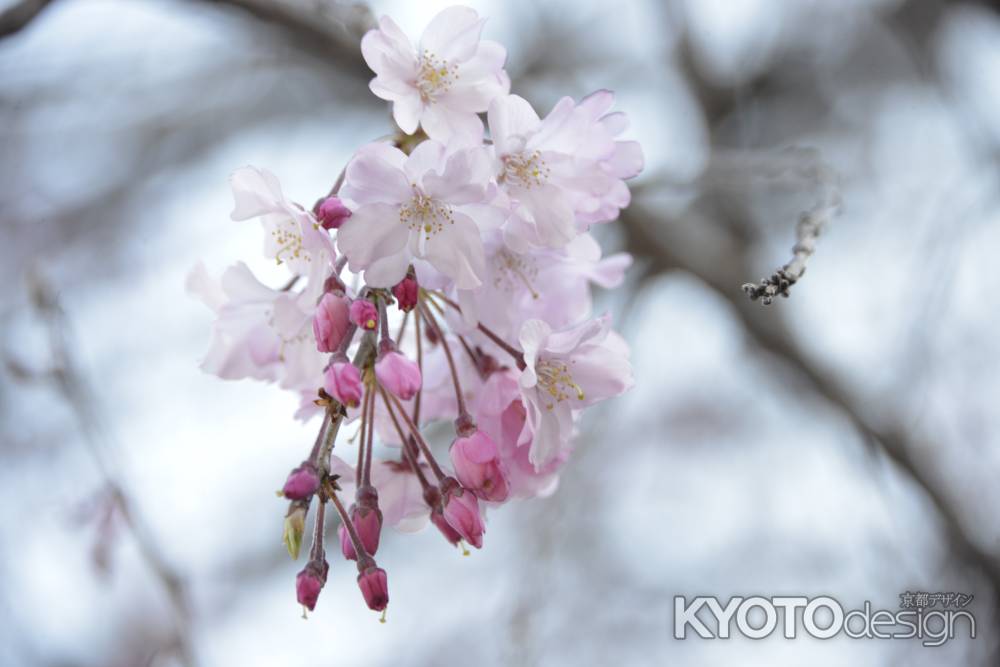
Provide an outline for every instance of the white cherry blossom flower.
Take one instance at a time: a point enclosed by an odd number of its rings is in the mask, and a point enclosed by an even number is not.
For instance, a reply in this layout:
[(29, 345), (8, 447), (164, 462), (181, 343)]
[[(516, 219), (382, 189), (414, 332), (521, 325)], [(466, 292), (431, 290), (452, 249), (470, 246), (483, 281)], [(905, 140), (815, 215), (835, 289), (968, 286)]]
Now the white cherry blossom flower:
[(492, 98), (509, 92), (510, 82), (504, 68), (506, 50), (498, 43), (479, 39), (484, 20), (468, 7), (452, 7), (442, 11), (431, 20), (415, 48), (400, 28), (388, 17), (381, 17), (378, 29), (371, 30), (362, 38), (361, 48), (365, 61), (377, 75), (369, 85), (375, 95), (393, 103), (393, 116), (399, 127), (408, 134), (413, 134), (420, 125), (430, 138), (441, 141), (457, 140), (479, 143), (484, 129), (477, 113), (486, 111)]
[(308, 211), (285, 199), (278, 179), (269, 171), (249, 166), (238, 169), (230, 178), (235, 204), (230, 217), (237, 222), (255, 218), (260, 218), (265, 233), (264, 252), (265, 256), (276, 260), (279, 264), (285, 263), (293, 274), (304, 275), (310, 272), (313, 262), (329, 263), (335, 255), (332, 240), (328, 233)]
[(337, 246), (347, 258), (352, 272), (364, 271), (365, 282), (371, 287), (392, 287), (404, 277), (411, 262), (426, 262), (461, 289), (472, 289), (480, 286), (485, 270), (485, 260), (480, 230), (502, 225), (503, 213), (484, 204), (490, 187), (488, 158), (484, 149), (462, 149), (449, 154), (441, 143), (429, 140), (422, 142), (408, 157), (401, 151), (385, 144), (372, 144), (360, 150), (349, 164), (341, 196), (353, 206), (353, 214), (338, 231)]

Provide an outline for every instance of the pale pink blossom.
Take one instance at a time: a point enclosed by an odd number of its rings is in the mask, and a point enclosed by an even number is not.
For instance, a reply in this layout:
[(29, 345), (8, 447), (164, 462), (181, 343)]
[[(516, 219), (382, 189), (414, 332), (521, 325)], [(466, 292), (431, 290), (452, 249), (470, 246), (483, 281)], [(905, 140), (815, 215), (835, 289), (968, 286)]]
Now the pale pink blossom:
[(265, 231), (264, 248), (265, 256), (287, 265), (290, 271), (300, 276), (310, 273), (313, 263), (329, 263), (335, 255), (332, 239), (311, 213), (285, 198), (278, 180), (272, 173), (264, 169), (247, 166), (235, 171), (230, 178), (235, 204), (230, 218), (237, 221), (259, 218)]
[(505, 228), (505, 239), (513, 250), (522, 251), (531, 246), (561, 247), (594, 222), (602, 222), (617, 216), (618, 208), (627, 203), (628, 191), (621, 179), (633, 176), (641, 168), (642, 154), (638, 152), (638, 166), (634, 165), (634, 142), (615, 142), (615, 136), (625, 128), (623, 117), (615, 114), (603, 115), (613, 100), (611, 93), (601, 90), (577, 105), (570, 97), (563, 97), (544, 119), (539, 118), (528, 102), (515, 95), (495, 98), (491, 103), (487, 118), (494, 144), (495, 166), (498, 182), (509, 199), (512, 215)]
[(498, 227), (505, 220), (502, 212), (485, 204), (490, 186), (489, 160), (484, 148), (462, 149), (449, 154), (442, 144), (429, 140), (422, 143), (408, 156), (401, 151), (385, 144), (371, 144), (358, 151), (349, 164), (341, 194), (352, 202), (354, 213), (338, 231), (337, 245), (347, 258), (351, 271), (362, 272), (368, 286), (391, 288), (404, 278), (411, 263), (424, 261), (464, 290), (478, 287), (485, 271), (481, 229)]
[(362, 38), (361, 47), (363, 58), (376, 75), (369, 87), (375, 95), (393, 103), (393, 116), (398, 126), (408, 134), (413, 134), (420, 125), (430, 138), (441, 141), (456, 139), (478, 143), (482, 135), (482, 124), (476, 113), (486, 111), (491, 99), (509, 91), (510, 83), (504, 68), (506, 50), (496, 42), (480, 40), (483, 22), (473, 9), (456, 6), (443, 10), (432, 19), (415, 48), (403, 31), (388, 17), (381, 17), (378, 29), (371, 30)]
[(200, 298), (216, 314), (211, 344), (200, 366), (204, 371), (226, 379), (251, 378), (276, 382), (288, 389), (315, 389), (321, 384), (323, 357), (317, 349), (312, 327), (312, 319), (318, 296), (317, 282), (322, 285), (323, 266), (313, 266), (313, 278), (301, 292), (274, 289), (262, 284), (244, 263), (240, 262), (226, 270), (218, 281), (211, 278), (201, 262), (191, 271), (186, 284), (188, 292)]
[[(456, 295), (462, 302), (463, 314), (484, 325), (508, 340), (514, 340), (527, 319), (542, 319), (556, 329), (562, 329), (588, 318), (592, 311), (592, 285), (610, 289), (620, 285), (632, 260), (630, 255), (622, 252), (603, 258), (601, 247), (589, 233), (582, 233), (560, 249), (540, 248), (517, 252), (496, 237), (487, 241), (487, 278), (481, 288), (475, 291), (473, 298), (463, 300), (461, 294)], [(489, 340), (473, 331), (468, 333), (489, 349), (493, 349)]]
[(480, 392), (475, 415), (480, 429), (491, 437), (497, 445), (499, 457), (504, 467), (512, 498), (522, 498), (545, 497), (554, 492), (558, 483), (558, 472), (569, 457), (572, 448), (567, 444), (562, 445), (557, 453), (548, 463), (537, 469), (529, 459), (532, 442), (532, 432), (526, 428), (527, 411), (522, 400), (517, 371), (505, 370), (492, 373)]
[(529, 461), (538, 468), (542, 468), (555, 458), (572, 433), (574, 412), (624, 392), (633, 382), (627, 346), (619, 336), (610, 330), (610, 319), (604, 316), (558, 332), (541, 320), (528, 320), (522, 327), (519, 338), (526, 366), (518, 379), (527, 413), (525, 428), (530, 430), (532, 440)]

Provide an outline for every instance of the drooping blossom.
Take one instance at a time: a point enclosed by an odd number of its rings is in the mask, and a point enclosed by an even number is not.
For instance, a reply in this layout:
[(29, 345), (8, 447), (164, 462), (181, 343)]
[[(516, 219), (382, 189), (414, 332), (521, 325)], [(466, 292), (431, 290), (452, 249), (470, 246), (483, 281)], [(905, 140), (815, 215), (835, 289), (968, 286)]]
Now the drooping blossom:
[(523, 401), (516, 371), (509, 369), (493, 373), (483, 387), (477, 402), (476, 418), (481, 430), (489, 435), (497, 445), (499, 458), (504, 467), (510, 491), (510, 497), (523, 499), (548, 496), (555, 491), (558, 481), (558, 474), (571, 452), (570, 444), (563, 444), (549, 462), (538, 468), (529, 460), (533, 435), (530, 428), (526, 429), (527, 411)]
[[(201, 265), (190, 275), (187, 287), (215, 312), (212, 342), (202, 368), (228, 380), (249, 377), (274, 383), (298, 396), (297, 418), (322, 417), (309, 458), (281, 479), (286, 509), (282, 539), (293, 559), (312, 536), (309, 561), (296, 578), (296, 599), (312, 610), (327, 580), (323, 524), (327, 512), (337, 511), (342, 555), (357, 562), (359, 588), (369, 608), (384, 612), (388, 602), (387, 574), (374, 560), (385, 527), (411, 533), (432, 524), (452, 545), (483, 546), (486, 506), (552, 494), (589, 405), (624, 392), (632, 382), (627, 347), (605, 317), (592, 319), (593, 287), (619, 287), (632, 258), (623, 253), (606, 256), (588, 228), (615, 219), (631, 197), (626, 182), (643, 168), (640, 145), (623, 137), (628, 118), (613, 110), (614, 94), (602, 89), (578, 101), (563, 97), (543, 119), (524, 99), (510, 94), (503, 47), (480, 39), (483, 22), (472, 9), (453, 7), (436, 15), (415, 47), (388, 17), (363, 38), (362, 54), (376, 74), (371, 91), (390, 102), (400, 131), (358, 149), (311, 211), (288, 199), (272, 173), (248, 166), (233, 173), (234, 220), (261, 219), (265, 232), (265, 256), (289, 268), (293, 280), (264, 285), (244, 263), (230, 268), (215, 282)], [(445, 459), (435, 432), (450, 422), (452, 444)], [(481, 112), (487, 112), (491, 139), (484, 142)], [(358, 459), (358, 470), (344, 461)]]
[(188, 292), (200, 298), (216, 315), (211, 343), (201, 365), (204, 371), (229, 380), (251, 378), (275, 382), (288, 389), (315, 388), (321, 383), (323, 358), (317, 349), (312, 327), (312, 318), (321, 284), (322, 267), (313, 266), (313, 278), (301, 292), (273, 289), (261, 283), (244, 263), (240, 262), (225, 271), (219, 281), (212, 280), (203, 264), (199, 263), (189, 275), (187, 282)]
[(527, 413), (525, 428), (530, 430), (532, 441), (529, 459), (536, 468), (542, 468), (554, 459), (572, 433), (574, 412), (624, 392), (633, 384), (627, 346), (619, 336), (610, 330), (610, 318), (604, 316), (558, 332), (542, 320), (529, 320), (521, 327), (520, 340), (526, 366), (518, 379)]
[(369, 84), (374, 95), (393, 103), (393, 116), (400, 129), (412, 135), (420, 125), (430, 138), (440, 141), (456, 140), (477, 143), (481, 140), (483, 129), (477, 113), (486, 111), (492, 98), (508, 93), (510, 82), (504, 68), (506, 50), (498, 43), (479, 39), (484, 21), (473, 9), (457, 6), (443, 10), (432, 19), (415, 48), (402, 30), (389, 17), (381, 17), (378, 28), (368, 32), (362, 39), (361, 48), (364, 59), (377, 76)]
[(237, 222), (259, 217), (264, 229), (264, 255), (286, 265), (294, 274), (303, 275), (308, 274), (313, 263), (330, 262), (334, 256), (333, 242), (328, 233), (309, 212), (286, 199), (277, 178), (269, 171), (249, 166), (236, 170), (230, 178), (235, 204), (230, 217)]

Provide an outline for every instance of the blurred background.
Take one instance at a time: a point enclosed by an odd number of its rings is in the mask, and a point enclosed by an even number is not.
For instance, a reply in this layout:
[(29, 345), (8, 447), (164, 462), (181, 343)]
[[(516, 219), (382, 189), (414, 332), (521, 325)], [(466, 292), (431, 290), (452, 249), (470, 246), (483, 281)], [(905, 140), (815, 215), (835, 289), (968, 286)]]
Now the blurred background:
[[(0, 0), (0, 353), (0, 664), (5, 666), (260, 665), (997, 665), (1000, 576), (1000, 367), (998, 351), (1000, 216), (1000, 14), (986, 3), (927, 0), (656, 0), (628, 2), (470, 2), (490, 19), (484, 35), (507, 45), (513, 89), (545, 111), (561, 96), (612, 88), (648, 161), (621, 222), (600, 228), (602, 244), (636, 255), (626, 286), (599, 298), (633, 346), (636, 389), (590, 416), (558, 492), (548, 500), (512, 504), (491, 515), (484, 550), (463, 558), (432, 530), (411, 536), (388, 533), (378, 560), (389, 572), (392, 602), (384, 626), (364, 606), (351, 567), (336, 559), (316, 612), (303, 622), (294, 594), (294, 564), (279, 543), (284, 506), (272, 493), (309, 448), (315, 426), (292, 421), (296, 397), (254, 382), (226, 383), (198, 371), (213, 315), (183, 291), (186, 273), (201, 258), (214, 274), (241, 258), (277, 286), (284, 278), (261, 257), (258, 226), (230, 222), (229, 172), (249, 163), (278, 173), (292, 199), (309, 203), (326, 190), (358, 144), (389, 131), (388, 108), (371, 94), (357, 42), (376, 16), (388, 12), (414, 38), (445, 2), (351, 4), (321, 0)], [(846, 608), (897, 609), (905, 591), (972, 593), (978, 636), (927, 649), (915, 640), (673, 640), (674, 595), (835, 595)], [(834, 193), (842, 203), (790, 298), (764, 308), (739, 289), (789, 261), (797, 218)]]

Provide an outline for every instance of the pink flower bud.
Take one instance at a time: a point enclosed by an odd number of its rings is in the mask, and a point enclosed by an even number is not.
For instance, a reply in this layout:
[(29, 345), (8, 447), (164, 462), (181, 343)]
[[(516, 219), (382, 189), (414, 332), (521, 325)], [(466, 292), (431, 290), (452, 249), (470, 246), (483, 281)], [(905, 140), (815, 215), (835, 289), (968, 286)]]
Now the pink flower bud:
[(310, 561), (303, 570), (299, 572), (296, 578), (296, 592), (298, 602), (310, 611), (314, 610), (319, 595), (326, 582), (329, 567), (325, 559), (321, 561)]
[(318, 305), (313, 321), (313, 330), (318, 350), (325, 353), (333, 352), (338, 350), (348, 330), (350, 324), (349, 315), (349, 302), (346, 296), (329, 293), (324, 294)]
[(442, 484), (442, 489), (444, 496), (444, 518), (451, 527), (465, 540), (477, 549), (482, 547), (485, 526), (481, 516), (477, 499), (472, 492), (462, 488), (453, 478), (446, 478)]
[(337, 196), (330, 196), (322, 201), (316, 211), (319, 220), (322, 226), (326, 229), (337, 229), (351, 216), (351, 212)]
[[(363, 546), (368, 555), (374, 555), (378, 548), (380, 540), (380, 534), (383, 520), (381, 511), (377, 508), (363, 507), (352, 505), (349, 512), (353, 524)], [(338, 530), (343, 556), (349, 560), (357, 560), (357, 554), (346, 527), (342, 524)]]
[(378, 382), (394, 395), (403, 400), (408, 400), (414, 396), (420, 388), (422, 380), (420, 370), (417, 364), (398, 352), (391, 351), (382, 353), (375, 365), (375, 371)]
[(411, 310), (416, 306), (418, 299), (419, 285), (414, 277), (408, 275), (405, 278), (392, 288), (392, 292), (397, 301), (398, 308), (406, 313)]
[(457, 545), (462, 538), (460, 534), (453, 529), (445, 519), (443, 513), (439, 509), (431, 512), (430, 518), (433, 523), (448, 541), (453, 545)]
[(308, 462), (304, 462), (298, 467), (292, 470), (288, 476), (282, 490), (282, 495), (290, 500), (303, 500), (313, 495), (319, 487), (320, 483), (320, 479), (317, 471), (313, 465)]
[(360, 589), (369, 608), (375, 611), (383, 611), (387, 606), (389, 599), (387, 585), (387, 576), (384, 570), (372, 564), (359, 573), (357, 580)]
[(351, 303), (349, 312), (351, 321), (355, 323), (359, 328), (367, 330), (374, 330), (378, 323), (378, 312), (374, 304), (366, 299), (357, 299)]
[(507, 499), (509, 492), (508, 482), (500, 463), (497, 445), (488, 435), (477, 429), (471, 436), (456, 438), (450, 449), (450, 457), (457, 477), (462, 486), (470, 490), (481, 499), (499, 503)]
[(347, 361), (333, 362), (325, 372), (324, 387), (327, 393), (345, 406), (352, 407), (359, 405), (363, 394), (363, 388), (360, 371), (354, 365)]

